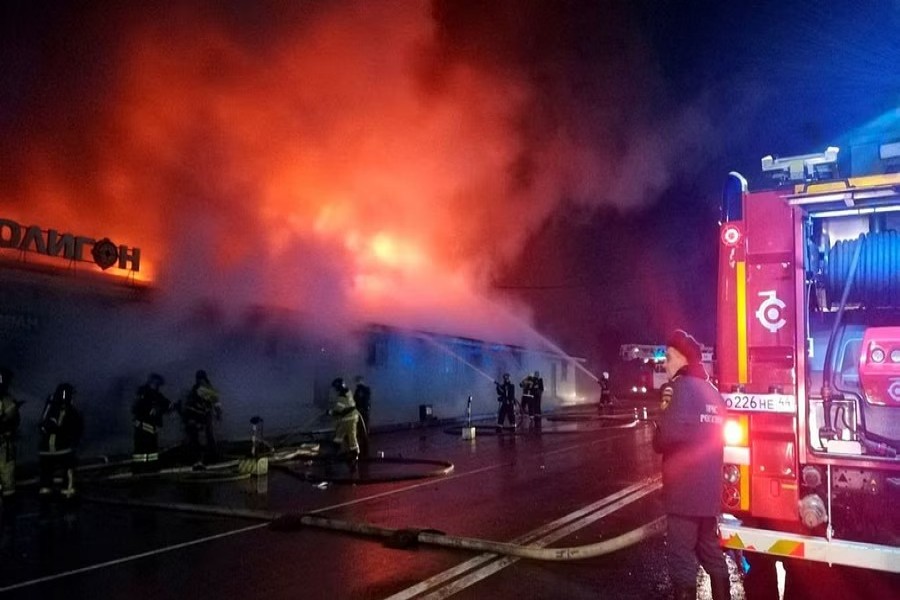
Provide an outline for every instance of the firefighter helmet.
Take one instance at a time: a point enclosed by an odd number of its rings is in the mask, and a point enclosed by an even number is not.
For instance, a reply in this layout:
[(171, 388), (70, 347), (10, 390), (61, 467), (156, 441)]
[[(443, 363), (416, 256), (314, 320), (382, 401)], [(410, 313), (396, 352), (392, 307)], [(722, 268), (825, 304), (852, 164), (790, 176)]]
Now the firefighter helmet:
[(152, 388), (156, 389), (165, 384), (165, 380), (160, 374), (156, 373), (151, 373), (148, 378), (147, 385)]
[(209, 383), (209, 379), (206, 371), (201, 369), (197, 371), (195, 377), (198, 382), (202, 381), (208, 383)]
[(67, 383), (63, 383), (58, 385), (54, 394), (53, 399), (55, 402), (70, 403), (75, 390), (71, 384)]
[(340, 377), (334, 379), (331, 383), (331, 387), (338, 393), (346, 393), (349, 389), (345, 383), (344, 379)]

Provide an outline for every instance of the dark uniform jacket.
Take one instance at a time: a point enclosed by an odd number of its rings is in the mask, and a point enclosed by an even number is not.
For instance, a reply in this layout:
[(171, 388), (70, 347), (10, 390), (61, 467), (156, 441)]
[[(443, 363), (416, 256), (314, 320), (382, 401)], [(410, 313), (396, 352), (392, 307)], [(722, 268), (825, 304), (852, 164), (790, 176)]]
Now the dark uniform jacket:
[(150, 433), (156, 433), (163, 423), (163, 415), (171, 409), (171, 402), (159, 391), (147, 385), (143, 385), (138, 388), (135, 401), (132, 410), (134, 417), (134, 426)]
[(39, 453), (45, 455), (64, 454), (72, 452), (80, 441), (83, 431), (83, 419), (81, 413), (73, 405), (51, 400), (47, 401), (41, 417), (40, 428), (41, 435), (39, 447)]
[(369, 414), (371, 403), (371, 389), (365, 384), (360, 383), (356, 385), (353, 396), (354, 402), (358, 410), (365, 416)]
[(532, 377), (533, 382), (532, 385), (532, 393), (535, 398), (539, 400), (541, 399), (544, 391), (544, 383), (543, 378), (539, 377)]
[(502, 404), (511, 404), (515, 403), (515, 386), (510, 382), (496, 383), (496, 389), (498, 398), (496, 399)]
[(20, 422), (19, 405), (17, 401), (10, 395), (4, 392), (0, 392), (0, 460), (14, 460), (16, 453), (16, 443), (18, 435), (18, 430)]
[(653, 440), (654, 449), (663, 455), (663, 494), (667, 513), (701, 517), (717, 516), (720, 512), (722, 486), (724, 402), (719, 392), (710, 381), (701, 365), (695, 364), (681, 368), (662, 389), (663, 409)]
[(12, 396), (7, 393), (0, 393), (0, 444), (5, 441), (14, 439), (17, 435), (20, 422), (19, 405), (17, 401)]
[(534, 397), (534, 378), (529, 375), (523, 379), (519, 386), (522, 388), (522, 398), (530, 397)]
[(218, 392), (208, 383), (198, 383), (193, 386), (183, 407), (182, 415), (184, 419), (188, 424), (193, 426), (204, 427), (211, 423), (212, 416), (221, 417), (221, 409)]

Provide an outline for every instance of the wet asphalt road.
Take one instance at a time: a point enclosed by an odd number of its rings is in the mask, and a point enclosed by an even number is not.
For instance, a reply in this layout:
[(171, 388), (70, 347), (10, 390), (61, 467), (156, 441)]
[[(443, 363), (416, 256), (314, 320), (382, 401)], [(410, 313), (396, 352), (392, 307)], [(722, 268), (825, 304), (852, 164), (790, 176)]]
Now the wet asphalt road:
[[(0, 540), (0, 596), (7, 598), (235, 599), (240, 598), (376, 599), (447, 598), (669, 598), (672, 590), (665, 569), (663, 538), (657, 536), (613, 554), (579, 561), (547, 562), (424, 545), (414, 548), (391, 548), (380, 539), (321, 529), (286, 527), (277, 532), (264, 521), (207, 513), (238, 510), (297, 515), (309, 512), (327, 518), (391, 528), (435, 529), (450, 535), (554, 547), (581, 546), (612, 538), (661, 516), (659, 492), (648, 484), (659, 472), (659, 460), (650, 447), (651, 429), (647, 424), (591, 419), (545, 421), (542, 431), (524, 430), (496, 435), (491, 427), (479, 428), (475, 441), (462, 440), (458, 429), (418, 428), (372, 436), (372, 454), (393, 458), (438, 461), (425, 464), (400, 464), (378, 461), (360, 467), (360, 478), (385, 479), (440, 472), (442, 461), (453, 463), (452, 473), (419, 479), (355, 484), (319, 483), (322, 476), (345, 479), (351, 475), (343, 463), (329, 468), (302, 458), (272, 466), (267, 477), (198, 483), (193, 475), (175, 475), (164, 478), (109, 480), (110, 470), (82, 474), (80, 485), (82, 501), (73, 505), (38, 506), (34, 487), (23, 489), (21, 505), (13, 519), (4, 507)], [(732, 598), (743, 598), (741, 586), (735, 581)], [(836, 597), (855, 598), (852, 585)], [(172, 509), (199, 506), (205, 513)]]
[[(474, 442), (435, 427), (374, 435), (371, 447), (387, 456), (452, 461), (453, 473), (428, 479), (364, 485), (318, 485), (273, 469), (265, 479), (203, 484), (154, 480), (137, 482), (83, 482), (81, 505), (66, 508), (56, 505), (42, 512), (27, 488), (17, 519), (4, 521), (0, 566), (0, 590), (9, 598), (195, 598), (323, 598), (461, 598), (666, 598), (670, 591), (659, 537), (605, 557), (565, 563), (513, 559), (443, 548), (392, 549), (375, 539), (316, 529), (275, 532), (263, 522), (158, 509), (96, 503), (87, 498), (133, 500), (156, 504), (176, 502), (215, 507), (305, 513), (393, 528), (432, 528), (450, 534), (500, 541), (513, 541), (658, 473), (659, 461), (650, 448), (650, 428), (644, 424), (624, 429), (616, 421), (545, 422), (543, 431), (499, 435), (480, 429)], [(593, 523), (581, 523), (552, 546), (577, 546), (608, 539), (661, 515), (658, 491), (636, 499), (627, 496), (623, 506)], [(420, 467), (372, 465), (371, 472), (383, 476), (391, 467), (406, 475)], [(287, 465), (299, 472), (319, 468), (300, 461)], [(333, 472), (344, 477), (344, 465), (336, 465)]]
[[(475, 441), (462, 441), (458, 429), (418, 428), (372, 436), (372, 454), (404, 459), (407, 464), (377, 460), (361, 466), (359, 476), (367, 481), (400, 476), (402, 481), (348, 484), (320, 483), (322, 475), (344, 479), (351, 475), (344, 464), (335, 465), (326, 472), (321, 463), (302, 458), (273, 465), (267, 477), (200, 483), (197, 478), (219, 477), (216, 473), (116, 480), (114, 467), (80, 475), (80, 503), (39, 505), (34, 487), (24, 487), (17, 512), (0, 512), (0, 598), (242, 599), (247, 598), (371, 599), (502, 598), (602, 598), (643, 599), (670, 598), (671, 590), (665, 567), (663, 538), (657, 536), (610, 555), (571, 562), (547, 562), (430, 546), (401, 549), (389, 547), (383, 540), (320, 529), (288, 527), (288, 531), (274, 531), (267, 522), (220, 513), (241, 510), (257, 515), (312, 513), (323, 517), (390, 528), (436, 529), (451, 535), (552, 547), (579, 546), (613, 538), (661, 515), (659, 492), (649, 483), (659, 472), (659, 459), (652, 451), (650, 426), (606, 420), (546, 421), (542, 430), (496, 435), (491, 427), (479, 430)], [(802, 598), (896, 598), (899, 578), (803, 563)], [(440, 472), (442, 461), (453, 463), (452, 473), (409, 481), (409, 475)], [(731, 598), (743, 599), (743, 590), (735, 577)], [(426, 464), (408, 464), (408, 459), (433, 461)]]

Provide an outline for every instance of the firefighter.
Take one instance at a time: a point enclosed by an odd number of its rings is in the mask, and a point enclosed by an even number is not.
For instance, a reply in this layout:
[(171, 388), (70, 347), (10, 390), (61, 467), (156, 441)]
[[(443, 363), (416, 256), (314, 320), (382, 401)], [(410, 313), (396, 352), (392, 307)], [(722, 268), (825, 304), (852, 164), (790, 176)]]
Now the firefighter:
[(514, 429), (516, 425), (515, 418), (515, 408), (516, 402), (514, 385), (511, 383), (509, 373), (504, 373), (502, 383), (494, 381), (497, 394), (497, 399), (499, 406), (497, 428), (498, 431), (502, 429), (506, 418)]
[[(222, 413), (218, 393), (211, 383), (205, 370), (198, 370), (195, 375), (195, 383), (192, 388), (180, 411), (186, 429), (189, 458), (196, 470), (204, 469), (204, 462), (213, 461), (217, 458), (217, 449), (215, 436), (213, 428), (213, 418), (220, 422)], [(200, 443), (200, 433), (204, 434), (206, 443), (205, 452)]]
[(701, 363), (701, 346), (693, 337), (681, 330), (677, 330), (668, 338), (666, 352), (666, 370), (669, 380), (662, 389), (663, 409), (655, 430), (653, 444), (655, 450), (662, 454), (663, 492), (668, 526), (667, 541), (669, 569), (678, 600), (697, 598), (697, 560), (710, 576), (713, 600), (730, 599), (728, 572), (717, 534), (717, 518), (720, 512), (723, 453), (723, 426), (725, 406), (721, 396), (709, 379)]
[(612, 405), (609, 376), (609, 372), (603, 372), (598, 382), (601, 388), (599, 409), (601, 413), (608, 411)]
[(357, 437), (357, 425), (360, 416), (349, 388), (342, 378), (335, 378), (331, 384), (332, 391), (329, 409), (326, 413), (333, 417), (335, 426), (334, 443), (339, 446), (338, 453), (346, 459), (351, 471), (355, 471), (357, 467), (360, 449)]
[(15, 473), (18, 432), (20, 423), (19, 403), (10, 393), (10, 388), (12, 377), (12, 372), (3, 366), (0, 370), (0, 489), (5, 500), (12, 497), (16, 489)]
[(365, 384), (363, 376), (357, 375), (355, 378), (355, 388), (353, 394), (353, 398), (359, 417), (357, 427), (357, 435), (360, 448), (360, 455), (364, 457), (369, 457), (369, 451), (370, 411), (371, 405), (371, 388)]
[(63, 472), (65, 482), (61, 494), (66, 498), (74, 497), (75, 491), (74, 470), (76, 463), (76, 450), (83, 432), (83, 417), (73, 403), (74, 389), (70, 383), (61, 383), (46, 402), (39, 425), (40, 431), (39, 460), (40, 481), (39, 496), (49, 496), (52, 492), (54, 475), (59, 471)]
[(137, 473), (157, 471), (159, 455), (158, 444), (158, 434), (163, 424), (163, 416), (171, 409), (171, 403), (160, 391), (160, 387), (165, 384), (162, 375), (152, 373), (145, 384), (137, 389), (135, 401), (132, 407), (134, 434), (133, 470)]
[(539, 371), (535, 370), (532, 379), (532, 391), (533, 397), (531, 409), (536, 425), (540, 428), (541, 422), (542, 408), (541, 404), (544, 391), (544, 382)]
[(519, 384), (522, 389), (521, 405), (521, 411), (523, 416), (527, 416), (532, 414), (533, 409), (534, 391), (533, 393), (534, 385), (533, 375), (529, 374)]

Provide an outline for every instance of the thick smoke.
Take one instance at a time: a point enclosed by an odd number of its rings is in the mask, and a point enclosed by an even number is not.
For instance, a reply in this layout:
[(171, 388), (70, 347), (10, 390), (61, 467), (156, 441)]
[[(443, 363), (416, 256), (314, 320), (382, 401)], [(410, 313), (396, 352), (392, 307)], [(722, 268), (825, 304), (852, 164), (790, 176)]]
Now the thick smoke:
[[(11, 15), (2, 43), (4, 89), (0, 94), (0, 201), (3, 217), (141, 247), (143, 274), (154, 290), (151, 303), (111, 315), (95, 308), (73, 309), (72, 320), (56, 319), (40, 347), (16, 356), (15, 368), (44, 364), (41, 379), (24, 383), (35, 402), (59, 380), (72, 379), (96, 399), (116, 397), (123, 406), (148, 369), (161, 370), (183, 389), (196, 367), (215, 365), (216, 382), (239, 398), (292, 398), (299, 388), (325, 376), (326, 357), (358, 351), (360, 323), (376, 323), (526, 345), (536, 344), (526, 305), (493, 295), (490, 284), (549, 220), (564, 212), (642, 206), (667, 185), (691, 147), (684, 142), (709, 127), (697, 110), (673, 114), (662, 97), (658, 74), (626, 8), (584, 2), (385, 2), (241, 3), (180, 2), (170, 6), (96, 3), (34, 8), (26, 15)], [(92, 418), (119, 432), (123, 416), (102, 412)], [(298, 332), (285, 348), (285, 331)]]
[(584, 50), (568, 44), (586, 42), (572, 6), (549, 7), (541, 3), (493, 2), (487, 7), (455, 2), (351, 2), (297, 7), (278, 13), (250, 5), (226, 10), (205, 2), (165, 11), (132, 7), (120, 15), (100, 8), (65, 23), (69, 41), (57, 47), (47, 75), (58, 80), (35, 87), (36, 101), (19, 133), (20, 169), (6, 174), (2, 196), (13, 217), (109, 235), (144, 248), (146, 271), (177, 303), (213, 298), (228, 306), (269, 305), (323, 315), (326, 322), (357, 318), (393, 322), (406, 305), (414, 312), (477, 314), (485, 308), (483, 285), (555, 211), (603, 203), (638, 205), (667, 183), (677, 140), (663, 139), (674, 131), (655, 129), (640, 98), (653, 90), (648, 61), (627, 18), (608, 8), (594, 8), (586, 22), (598, 28), (594, 46)]

